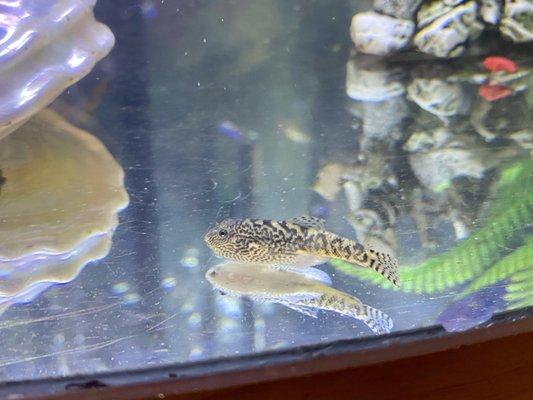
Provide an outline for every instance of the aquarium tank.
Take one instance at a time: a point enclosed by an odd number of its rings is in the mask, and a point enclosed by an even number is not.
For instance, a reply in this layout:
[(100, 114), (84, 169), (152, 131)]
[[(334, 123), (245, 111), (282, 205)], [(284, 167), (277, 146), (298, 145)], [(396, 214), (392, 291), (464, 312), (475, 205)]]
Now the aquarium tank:
[[(321, 1), (244, 0), (198, 1), (168, 0), (0, 0), (0, 399), (93, 392), (94, 398), (114, 398), (103, 390), (159, 382), (171, 385), (195, 378), (215, 391), (223, 374), (314, 359), (331, 353), (353, 361), (368, 349), (408, 357), (394, 346), (424, 340), (454, 340), (457, 347), (503, 326), (525, 326), (513, 332), (533, 332), (533, 121), (533, 4), (527, 0), (427, 0)], [(265, 376), (234, 381), (241, 384), (264, 380)], [(282, 369), (270, 379), (289, 377)], [(168, 396), (164, 385), (157, 396)]]

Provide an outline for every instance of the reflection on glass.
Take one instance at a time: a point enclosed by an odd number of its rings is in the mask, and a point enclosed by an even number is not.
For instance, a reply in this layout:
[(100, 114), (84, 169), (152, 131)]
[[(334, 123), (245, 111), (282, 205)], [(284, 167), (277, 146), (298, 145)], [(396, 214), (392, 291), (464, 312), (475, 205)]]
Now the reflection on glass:
[(392, 319), (381, 311), (364, 304), (355, 297), (300, 274), (294, 272), (277, 270), (264, 265), (240, 263), (226, 263), (212, 267), (207, 271), (206, 278), (213, 286), (224, 294), (245, 297), (257, 302), (271, 302), (281, 304), (310, 317), (317, 318), (319, 310), (331, 311), (360, 320), (366, 324), (374, 333), (381, 334), (390, 332), (393, 325)]
[[(513, 281), (525, 282), (530, 268), (527, 258), (532, 255), (526, 228), (532, 216), (530, 191), (533, 167), (530, 157), (532, 134), (528, 100), (525, 93), (531, 80), (530, 68), (524, 63), (517, 64), (506, 57), (491, 57), (435, 64), (419, 63), (410, 68), (399, 63), (357, 55), (348, 62), (346, 93), (355, 101), (349, 106), (361, 129), (359, 161), (352, 164), (328, 164), (318, 173), (314, 189), (329, 202), (343, 189), (350, 212), (349, 220), (361, 240), (369, 239), (382, 241), (399, 253), (401, 286), (396, 289), (407, 293), (434, 294), (453, 290), (452, 303), (437, 320), (450, 330), (466, 329), (486, 320), (495, 312), (531, 304), (526, 295), (513, 298)], [(343, 262), (333, 261), (334, 266), (346, 273), (390, 289), (390, 283), (363, 270), (350, 270)], [(400, 245), (406, 239), (400, 237), (406, 224), (414, 224), (422, 252), (411, 249), (408, 255)], [(379, 168), (371, 167), (372, 160), (377, 157), (381, 162)], [(500, 300), (482, 301), (489, 293)], [(397, 113), (392, 111), (391, 104), (402, 104)], [(326, 181), (335, 173), (336, 186)], [(384, 137), (374, 134), (384, 131), (391, 133)], [(386, 82), (394, 90), (384, 91)], [(405, 120), (409, 108), (411, 120)], [(369, 186), (369, 176), (375, 178)], [(494, 284), (499, 290), (489, 290)]]
[(90, 134), (71, 125), (53, 111), (43, 110), (17, 131), (0, 142), (0, 163), (3, 175), (3, 183), (0, 198), (1, 219), (0, 228), (0, 304), (5, 307), (15, 302), (27, 302), (54, 282), (67, 282), (73, 279), (88, 262), (104, 257), (109, 251), (112, 234), (118, 223), (117, 212), (128, 205), (128, 197), (123, 184), (124, 175), (122, 170), (99, 140)]
[[(329, 231), (399, 258), (401, 285), (396, 291), (374, 271), (334, 260), (319, 267), (333, 278), (335, 289), (358, 297), (364, 303), (387, 312), (397, 332), (443, 324), (448, 330), (472, 327), (498, 312), (531, 304), (530, 232), (531, 196), (531, 63), (529, 52), (497, 42), (497, 51), (484, 50), (487, 56), (505, 57), (517, 67), (497, 71), (484, 55), (438, 63), (407, 52), (382, 60), (356, 54), (346, 67), (352, 45), (347, 30), (350, 16), (357, 11), (344, 2), (312, 2), (307, 6), (279, 0), (251, 0), (244, 2), (193, 2), (184, 6), (173, 0), (126, 8), (115, 2), (97, 2), (97, 13), (118, 39), (112, 53), (86, 78), (73, 86), (52, 106), (76, 125), (98, 135), (126, 171), (126, 184), (131, 201), (114, 232), (111, 252), (68, 284), (54, 286), (28, 304), (9, 307), (0, 322), (0, 380), (6, 381), (146, 368), (174, 364), (184, 368), (192, 360), (208, 360), (368, 337), (374, 333), (359, 321), (334, 312), (320, 312), (320, 318), (307, 317), (270, 302), (249, 302), (238, 296), (218, 296), (205, 276), (215, 257), (202, 238), (214, 222), (230, 218), (262, 218), (281, 221), (303, 214), (325, 219)], [(0, 198), (8, 189), (9, 175), (0, 163), (5, 182), (0, 188)], [(306, 270), (302, 279), (317, 279), (320, 274)]]

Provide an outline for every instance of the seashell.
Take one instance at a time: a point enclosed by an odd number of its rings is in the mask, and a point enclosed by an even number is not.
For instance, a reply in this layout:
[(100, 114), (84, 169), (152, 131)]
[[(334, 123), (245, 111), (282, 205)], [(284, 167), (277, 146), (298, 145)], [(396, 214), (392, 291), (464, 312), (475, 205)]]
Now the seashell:
[(9, 0), (0, 3), (0, 76), (0, 139), (13, 131), (35, 113), (50, 103), (66, 88), (88, 74), (96, 62), (106, 55), (114, 45), (114, 37), (106, 26), (95, 21), (92, 9), (96, 0)]
[[(4, 275), (0, 282), (0, 305), (3, 301), (12, 303), (19, 302), (37, 289), (38, 293), (55, 283), (64, 283), (69, 282), (75, 278), (81, 271), (85, 265), (91, 261), (103, 258), (108, 254), (111, 246), (111, 232), (97, 236), (91, 237), (77, 249), (68, 255), (52, 256), (43, 257), (39, 260), (35, 260), (25, 265), (12, 268), (7, 261), (0, 263), (0, 270)], [(11, 270), (9, 274), (6, 277), (6, 270)]]
[(374, 0), (373, 5), (373, 9), (378, 12), (384, 14), (397, 18), (404, 19), (413, 19), (417, 9), (424, 0)]
[(399, 19), (373, 12), (364, 12), (353, 15), (350, 30), (351, 37), (357, 49), (363, 53), (377, 55), (385, 55), (393, 53), (407, 46), (414, 32), (415, 25), (412, 21), (404, 19)]
[(37, 256), (66, 254), (76, 249), (90, 237), (104, 234), (113, 230), (117, 225), (117, 212), (128, 204), (128, 196), (124, 188), (124, 172), (100, 141), (90, 134), (71, 125), (50, 110), (43, 110), (12, 135), (2, 140), (0, 148), (0, 163), (5, 181), (2, 186), (0, 200), (1, 215), (0, 220), (0, 262), (28, 261)]
[(5, 180), (1, 186), (0, 207), (2, 213), (0, 221), (0, 314), (13, 304), (30, 301), (53, 284), (69, 282), (77, 276), (87, 263), (105, 257), (110, 250), (113, 232), (118, 224), (117, 213), (128, 204), (128, 197), (123, 184), (123, 171), (100, 141), (90, 134), (69, 124), (53, 111), (43, 110), (29, 120), (24, 126), (2, 141), (0, 148), (0, 163)]
[(497, 25), (500, 21), (502, 10), (501, 0), (479, 0), (479, 14), (482, 20), (488, 24)]
[(481, 33), (483, 26), (477, 19), (477, 4), (473, 1), (468, 2), (457, 6), (436, 19), (417, 33), (414, 38), (414, 43), (417, 48), (423, 52), (439, 57), (455, 57), (461, 55), (464, 51), (466, 42), (470, 39), (476, 38)]
[(504, 5), (504, 11), (500, 26), (500, 31), (504, 37), (515, 42), (526, 42), (533, 41), (533, 1), (529, 0), (505, 0)]

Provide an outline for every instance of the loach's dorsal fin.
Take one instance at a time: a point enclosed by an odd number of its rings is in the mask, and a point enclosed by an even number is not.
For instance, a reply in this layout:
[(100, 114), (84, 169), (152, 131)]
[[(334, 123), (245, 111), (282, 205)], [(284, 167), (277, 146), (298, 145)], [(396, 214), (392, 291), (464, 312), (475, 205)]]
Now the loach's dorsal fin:
[(288, 220), (288, 222), (298, 225), (305, 228), (314, 228), (320, 230), (324, 230), (325, 228), (325, 221), (322, 219), (316, 217), (308, 216), (302, 216), (294, 218)]

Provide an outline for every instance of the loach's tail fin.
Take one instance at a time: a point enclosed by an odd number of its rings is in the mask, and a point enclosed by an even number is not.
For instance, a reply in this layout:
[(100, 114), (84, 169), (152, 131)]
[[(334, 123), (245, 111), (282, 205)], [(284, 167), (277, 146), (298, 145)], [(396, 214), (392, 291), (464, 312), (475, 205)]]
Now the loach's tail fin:
[(364, 315), (358, 316), (358, 318), (364, 322), (373, 332), (377, 334), (381, 334), (390, 333), (393, 326), (393, 321), (388, 315), (381, 311), (377, 309), (371, 307), (367, 305), (364, 305)]
[(388, 279), (397, 286), (399, 283), (398, 268), (398, 264), (394, 256), (389, 255), (387, 251), (379, 251), (374, 249), (374, 247), (368, 247), (349, 239), (337, 235), (330, 232), (320, 231), (315, 231), (307, 239), (305, 251), (317, 257), (334, 258), (339, 259), (373, 269)]
[[(343, 306), (333, 310), (342, 314), (350, 316), (364, 322), (375, 334), (381, 334), (390, 333), (393, 326), (393, 321), (386, 313), (362, 303), (359, 299), (348, 294), (350, 301), (343, 297), (340, 303)], [(323, 307), (321, 308), (328, 309), (327, 307)]]
[(368, 257), (368, 263), (369, 267), (373, 269), (393, 283), (394, 285), (399, 286), (400, 282), (398, 271), (398, 264), (396, 258), (386, 253), (376, 251), (372, 249), (366, 249), (366, 253)]

